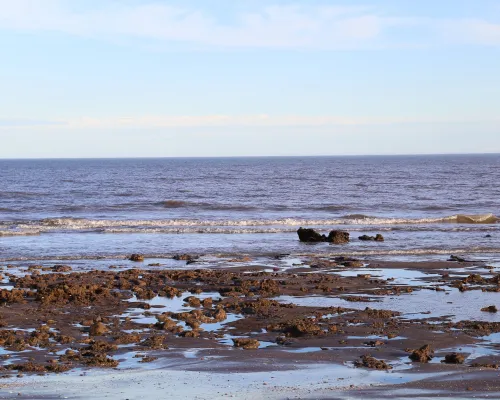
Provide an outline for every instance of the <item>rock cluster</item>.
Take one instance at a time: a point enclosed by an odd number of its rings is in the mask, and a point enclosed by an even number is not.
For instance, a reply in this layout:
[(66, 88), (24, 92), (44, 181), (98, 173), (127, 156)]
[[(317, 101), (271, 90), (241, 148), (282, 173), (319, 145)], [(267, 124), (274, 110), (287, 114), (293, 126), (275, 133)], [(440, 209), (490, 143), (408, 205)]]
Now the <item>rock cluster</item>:
[(364, 241), (373, 241), (382, 242), (385, 240), (382, 234), (376, 234), (376, 236), (372, 236), (364, 235), (358, 237), (359, 240)]
[(349, 233), (344, 231), (336, 230), (331, 231), (328, 236), (318, 233), (313, 229), (300, 227), (297, 232), (300, 242), (307, 242), (311, 243), (326, 242), (336, 244), (344, 244), (349, 242)]

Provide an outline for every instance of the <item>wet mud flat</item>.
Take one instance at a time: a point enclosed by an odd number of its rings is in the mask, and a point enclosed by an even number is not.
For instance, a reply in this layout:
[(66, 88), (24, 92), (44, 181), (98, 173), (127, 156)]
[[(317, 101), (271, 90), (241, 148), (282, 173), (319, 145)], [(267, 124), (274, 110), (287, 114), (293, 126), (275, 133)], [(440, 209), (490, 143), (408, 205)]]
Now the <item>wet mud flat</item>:
[[(434, 262), (396, 262), (361, 260), (343, 257), (324, 257), (200, 258), (179, 255), (175, 269), (161, 263), (149, 263), (137, 255), (133, 260), (104, 269), (79, 271), (68, 265), (4, 265), (1, 270), (0, 301), (0, 398), (11, 398), (19, 393), (25, 398), (54, 397), (82, 398), (78, 390), (88, 390), (86, 383), (108, 390), (109, 397), (136, 398), (130, 384), (158, 387), (168, 379), (177, 381), (163, 390), (181, 390), (181, 384), (200, 398), (222, 397), (225, 393), (243, 398), (261, 394), (271, 398), (332, 398), (398, 396), (494, 397), (500, 393), (498, 380), (500, 360), (500, 315), (497, 311), (500, 286), (500, 267), (483, 262), (452, 261)], [(220, 393), (202, 391), (210, 382)], [(113, 379), (122, 383), (109, 386)], [(117, 396), (125, 389), (127, 396)]]

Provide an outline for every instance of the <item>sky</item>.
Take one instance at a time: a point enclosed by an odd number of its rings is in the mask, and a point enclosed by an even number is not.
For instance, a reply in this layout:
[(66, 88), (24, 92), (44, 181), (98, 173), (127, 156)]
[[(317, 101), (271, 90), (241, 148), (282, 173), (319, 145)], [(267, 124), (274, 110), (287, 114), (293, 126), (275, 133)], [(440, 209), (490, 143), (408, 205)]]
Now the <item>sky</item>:
[(0, 0), (0, 158), (248, 156), (477, 153), (500, 153), (500, 0), (124, 0)]

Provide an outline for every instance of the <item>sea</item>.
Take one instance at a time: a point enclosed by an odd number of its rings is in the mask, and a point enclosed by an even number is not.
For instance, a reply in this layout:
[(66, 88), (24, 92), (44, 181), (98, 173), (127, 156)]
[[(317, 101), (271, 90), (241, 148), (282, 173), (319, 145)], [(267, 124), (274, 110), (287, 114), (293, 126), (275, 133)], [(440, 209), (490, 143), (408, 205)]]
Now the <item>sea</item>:
[[(500, 154), (478, 155), (220, 158), (104, 159), (0, 160), (0, 262), (82, 261), (89, 264), (124, 259), (132, 253), (140, 253), (151, 259), (165, 259), (185, 253), (210, 257), (294, 255), (351, 256), (374, 259), (412, 260), (417, 259), (445, 259), (451, 254), (500, 262), (500, 226), (495, 216), (500, 214)], [(343, 245), (300, 243), (296, 232), (299, 227), (314, 228), (323, 233), (336, 229), (351, 233), (351, 243)], [(386, 238), (384, 242), (359, 241), (358, 236), (380, 233)]]

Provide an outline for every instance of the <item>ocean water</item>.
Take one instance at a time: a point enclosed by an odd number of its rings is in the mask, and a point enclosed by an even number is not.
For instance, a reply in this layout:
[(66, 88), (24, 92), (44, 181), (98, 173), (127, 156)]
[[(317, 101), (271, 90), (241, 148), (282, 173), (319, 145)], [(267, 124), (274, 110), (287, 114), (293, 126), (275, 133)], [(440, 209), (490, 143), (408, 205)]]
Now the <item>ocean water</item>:
[[(182, 252), (210, 255), (248, 254), (253, 255), (286, 254), (335, 254), (393, 258), (416, 257), (443, 259), (453, 253), (496, 260), (500, 258), (500, 226), (492, 216), (479, 224), (460, 215), (500, 215), (500, 155), (450, 155), (444, 156), (311, 157), (265, 158), (61, 160), (0, 160), (0, 261), (118, 258), (137, 252), (160, 258)], [(314, 245), (300, 243), (295, 232), (300, 226), (316, 228), (326, 233), (333, 228), (351, 231), (352, 243), (338, 246), (323, 243)], [(387, 238), (384, 243), (362, 242), (357, 239), (359, 235), (381, 233)]]

